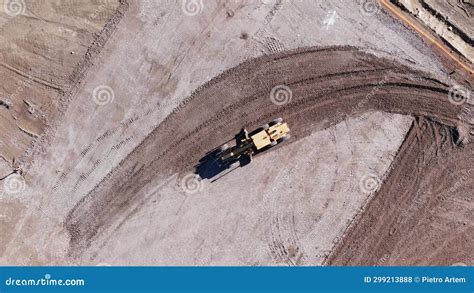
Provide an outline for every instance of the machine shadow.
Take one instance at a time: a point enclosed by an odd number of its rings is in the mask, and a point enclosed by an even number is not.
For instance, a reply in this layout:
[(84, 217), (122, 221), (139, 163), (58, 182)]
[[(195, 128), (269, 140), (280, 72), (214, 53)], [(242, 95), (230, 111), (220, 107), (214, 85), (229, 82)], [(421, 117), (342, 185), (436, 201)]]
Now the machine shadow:
[(199, 160), (199, 162), (196, 166), (196, 174), (200, 176), (202, 180), (203, 179), (210, 179), (218, 175), (230, 167), (230, 166), (219, 163), (218, 159), (220, 152), (219, 148), (207, 154)]
[(200, 159), (198, 164), (195, 167), (195, 173), (200, 176), (201, 179), (215, 179), (210, 182), (212, 182), (220, 178), (219, 175), (223, 175), (221, 177), (229, 173), (235, 169), (239, 167), (243, 167), (247, 165), (251, 162), (251, 158), (248, 156), (242, 156), (238, 159), (230, 161), (224, 164), (219, 161), (219, 156), (221, 151), (218, 149), (206, 154)]

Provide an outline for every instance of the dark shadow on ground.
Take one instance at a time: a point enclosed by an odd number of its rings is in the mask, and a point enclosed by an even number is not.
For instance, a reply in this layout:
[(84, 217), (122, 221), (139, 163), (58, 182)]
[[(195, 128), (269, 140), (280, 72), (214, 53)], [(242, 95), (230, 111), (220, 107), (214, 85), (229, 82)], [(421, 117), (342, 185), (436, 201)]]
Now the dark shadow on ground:
[[(195, 166), (196, 170), (196, 174), (200, 176), (202, 180), (203, 179), (213, 179), (215, 180), (221, 176), (225, 175), (229, 172), (238, 167), (243, 167), (249, 164), (252, 160), (250, 156), (246, 155), (242, 155), (237, 159), (223, 162), (218, 158), (222, 153), (221, 148), (218, 148), (210, 152), (209, 152), (199, 160), (199, 163)], [(245, 138), (244, 128), (234, 137), (236, 142), (239, 142)], [(254, 157), (260, 153), (264, 152), (273, 146), (268, 146), (258, 151), (254, 149)], [(256, 133), (263, 130), (261, 127), (248, 134), (251, 136)]]
[(224, 164), (220, 163), (218, 158), (220, 153), (220, 149), (217, 149), (207, 154), (200, 159), (198, 164), (196, 167), (196, 173), (203, 179), (210, 179), (218, 175), (229, 168), (231, 164)]

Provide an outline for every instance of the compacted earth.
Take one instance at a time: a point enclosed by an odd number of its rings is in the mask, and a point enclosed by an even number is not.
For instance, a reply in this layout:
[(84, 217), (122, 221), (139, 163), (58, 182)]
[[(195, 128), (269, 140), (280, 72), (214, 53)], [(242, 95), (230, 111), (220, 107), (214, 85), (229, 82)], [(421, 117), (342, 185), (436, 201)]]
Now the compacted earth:
[[(19, 1), (20, 6), (5, 6), (0, 18), (0, 77), (0, 179), (3, 187), (0, 199), (0, 263), (7, 265), (81, 264), (156, 265), (474, 265), (473, 165), (474, 117), (470, 74), (456, 74), (445, 68), (446, 59), (435, 54), (430, 45), (378, 6), (363, 5), (360, 1), (334, 1), (317, 4), (313, 1), (160, 1), (57, 1)], [(291, 140), (255, 157), (253, 162), (213, 182), (196, 174), (196, 167), (208, 153), (233, 138), (242, 127), (252, 130), (280, 116), (291, 126)]]

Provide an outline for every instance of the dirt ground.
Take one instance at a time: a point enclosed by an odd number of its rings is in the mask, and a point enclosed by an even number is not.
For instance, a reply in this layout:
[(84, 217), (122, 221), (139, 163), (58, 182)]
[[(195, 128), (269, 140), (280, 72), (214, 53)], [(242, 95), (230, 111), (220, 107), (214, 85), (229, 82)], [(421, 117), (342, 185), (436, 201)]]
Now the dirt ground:
[[(472, 177), (468, 168), (459, 168), (462, 181), (452, 181), (453, 174), (443, 177), (444, 184), (433, 190), (426, 187), (446, 173), (433, 165), (444, 166), (457, 160), (463, 166), (469, 166), (474, 132), (473, 107), (462, 94), (453, 104), (453, 81), (443, 63), (418, 36), (382, 11), (365, 11), (358, 1), (330, 1), (316, 4), (312, 1), (265, 1), (207, 2), (194, 13), (175, 1), (139, 1), (121, 3), (93, 41), (92, 52), (86, 50), (68, 87), (60, 90), (66, 107), (21, 157), (23, 191), (13, 196), (2, 194), (0, 228), (5, 238), (0, 241), (1, 263), (15, 264), (242, 265), (394, 264), (433, 264), (472, 263)], [(214, 183), (189, 177), (198, 161), (209, 151), (230, 139), (243, 125), (251, 129), (277, 117), (283, 117), (291, 126), (292, 138), (287, 144), (260, 156), (249, 166), (238, 169)], [(421, 250), (441, 237), (442, 244), (426, 259), (415, 259)], [(402, 178), (415, 187), (401, 197), (396, 195)], [(417, 196), (424, 188), (435, 194), (432, 201), (418, 203)], [(272, 97), (272, 90), (283, 87), (285, 100), (279, 106)], [(416, 142), (412, 129), (420, 129), (422, 143)], [(424, 124), (444, 130), (429, 132)], [(377, 243), (377, 249), (367, 250), (367, 243)], [(378, 226), (376, 234), (370, 229), (375, 222)], [(408, 130), (414, 119), (421, 122)], [(409, 213), (400, 208), (409, 205)]]
[[(411, 120), (399, 115), (388, 116), (384, 113), (376, 112), (363, 117), (352, 118), (287, 145), (260, 156), (252, 164), (234, 171), (212, 183), (206, 180), (199, 183), (192, 178), (183, 180), (193, 173), (175, 174), (164, 180), (153, 180), (159, 184), (149, 190), (145, 184), (145, 192), (129, 202), (133, 212), (119, 208), (116, 213), (127, 213), (117, 222), (108, 222), (100, 231), (91, 245), (80, 257), (81, 264), (108, 263), (112, 264), (173, 265), (308, 265), (322, 262), (333, 245), (333, 239), (342, 233), (355, 212), (372, 195), (359, 189), (359, 178), (367, 174), (384, 174), (404, 137), (396, 132), (409, 127)], [(378, 124), (373, 137), (363, 136), (368, 124)], [(114, 240), (118, 238), (130, 238), (125, 244)], [(377, 159), (367, 155), (368, 151), (378, 154)], [(81, 210), (77, 209), (73, 216), (77, 216)], [(142, 250), (140, 254), (132, 253), (138, 249)], [(71, 255), (79, 252), (71, 249)]]
[(474, 249), (473, 202), (472, 193), (474, 185), (473, 177), (473, 144), (462, 147), (456, 146), (452, 139), (452, 129), (425, 119), (418, 119), (413, 125), (395, 160), (393, 169), (378, 193), (368, 205), (361, 217), (345, 236), (338, 247), (327, 261), (328, 265), (447, 265), (462, 264), (470, 266), (474, 264)]
[[(297, 141), (313, 131), (315, 123), (322, 129), (342, 120), (344, 116), (360, 114), (368, 110), (379, 110), (404, 114), (411, 114), (441, 121), (450, 126), (457, 126), (462, 108), (448, 102), (446, 86), (430, 78), (387, 60), (376, 58), (349, 47), (322, 48), (317, 48), (269, 56), (248, 62), (213, 80), (203, 87), (175, 112), (168, 117), (143, 143), (128, 156), (114, 172), (72, 210), (66, 220), (66, 226), (71, 236), (70, 254), (77, 257), (104, 233), (113, 233), (118, 228), (113, 219), (126, 218), (135, 202), (147, 195), (143, 193), (156, 176), (191, 170), (194, 163), (209, 150), (213, 149), (237, 132), (241, 124), (252, 129), (274, 117), (283, 116), (293, 128), (292, 135)], [(292, 93), (292, 101), (283, 107), (274, 105), (268, 97), (272, 88), (280, 84), (290, 86)], [(445, 140), (451, 140), (452, 135), (449, 131), (441, 137)], [(376, 86), (371, 96), (366, 94)], [(195, 117), (191, 121), (185, 117)], [(413, 172), (403, 172), (404, 176)], [(233, 97), (228, 100), (221, 97)], [(366, 235), (360, 231), (357, 235)], [(153, 146), (156, 141), (160, 145)]]
[(474, 49), (472, 46), (473, 33), (472, 18), (474, 11), (474, 4), (470, 1), (440, 0), (399, 0), (391, 2), (396, 2), (415, 16), (420, 21), (433, 31), (453, 48), (468, 60), (472, 70), (472, 63), (474, 59)]
[(57, 120), (67, 107), (74, 85), (79, 82), (84, 73), (78, 69), (86, 66), (93, 56), (101, 39), (108, 39), (107, 28), (113, 25), (119, 2), (115, 1), (31, 1), (25, 2), (19, 1), (17, 6), (13, 1), (0, 1), (2, 10), (0, 16), (0, 74), (2, 81), (0, 85), (0, 178), (4, 177), (17, 167), (21, 159), (44, 132), (49, 127)]

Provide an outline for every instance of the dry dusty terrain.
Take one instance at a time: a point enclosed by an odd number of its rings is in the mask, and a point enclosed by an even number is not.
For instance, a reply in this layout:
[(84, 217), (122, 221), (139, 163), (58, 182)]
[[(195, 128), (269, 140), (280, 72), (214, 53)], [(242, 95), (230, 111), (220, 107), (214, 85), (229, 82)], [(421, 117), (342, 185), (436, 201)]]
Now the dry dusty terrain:
[(395, 160), (393, 170), (387, 178), (378, 193), (368, 205), (366, 211), (347, 234), (328, 260), (329, 265), (451, 265), (461, 263), (472, 266), (474, 251), (473, 203), (472, 192), (474, 188), (472, 176), (474, 166), (472, 144), (461, 148), (456, 146), (452, 138), (452, 129), (426, 119), (418, 119), (413, 125)]
[(107, 39), (116, 20), (121, 11), (117, 9), (119, 5), (118, 1), (26, 1), (0, 1), (2, 12), (0, 16), (0, 74), (2, 81), (0, 85), (0, 178), (4, 177), (14, 169), (19, 167), (19, 162), (34, 140), (42, 135), (44, 130), (52, 125), (67, 107), (74, 86), (84, 76), (83, 68), (92, 60), (103, 40)]
[(472, 63), (474, 59), (474, 48), (472, 47), (474, 34), (473, 29), (473, 23), (474, 3), (469, 0), (462, 1), (454, 0), (396, 0), (396, 2), (411, 13), (424, 24), (433, 31), (453, 48), (469, 61), (472, 69)]
[[(156, 177), (190, 170), (206, 152), (215, 148), (233, 136), (243, 124), (251, 130), (275, 117), (284, 117), (292, 127), (292, 135), (296, 141), (310, 133), (316, 124), (320, 130), (342, 120), (346, 115), (356, 115), (371, 110), (430, 117), (451, 126), (457, 126), (462, 108), (454, 105), (448, 101), (448, 88), (443, 84), (394, 62), (369, 55), (350, 47), (331, 47), (327, 48), (315, 48), (267, 56), (247, 62), (220, 76), (204, 86), (170, 115), (102, 182), (76, 205), (66, 219), (66, 226), (71, 236), (71, 254), (87, 248), (93, 240), (111, 225), (115, 227), (114, 220), (122, 218), (128, 214), (135, 201), (144, 197), (149, 183)], [(275, 105), (269, 97), (272, 89), (279, 85), (286, 85), (291, 89), (292, 101), (282, 106)]]
[[(55, 99), (42, 92), (37, 95), (59, 107), (51, 108), (51, 117), (27, 140), (13, 130), (4, 134), (10, 146), (22, 141), (14, 155), (22, 172), (8, 164), (6, 174), (18, 172), (2, 179), (5, 187), (0, 199), (1, 264), (55, 264), (202, 265), (435, 264), (472, 263), (473, 252), (472, 177), (473, 106), (469, 100), (471, 80), (456, 80), (424, 41), (380, 8), (372, 10), (357, 1), (273, 1), (206, 2), (188, 7), (185, 1), (140, 1), (111, 3), (108, 19), (93, 26), (100, 33), (77, 46), (67, 64), (60, 63), (62, 54), (53, 56), (57, 65), (26, 63), (35, 68), (38, 79), (51, 81), (60, 97)], [(286, 144), (256, 158), (252, 164), (231, 173), (213, 183), (192, 177), (196, 163), (209, 151), (232, 138), (241, 127), (254, 128), (276, 117), (283, 117), (291, 127), (292, 139)], [(93, 19), (98, 7), (84, 7), (83, 19)], [(274, 89), (283, 89), (282, 101), (275, 103)], [(11, 179), (16, 179), (22, 188), (11, 192)], [(418, 256), (429, 248), (433, 249), (422, 258)], [(7, 59), (6, 50), (2, 48), (3, 63)], [(12, 149), (4, 143), (0, 151)], [(67, 77), (50, 80), (52, 75)], [(60, 4), (64, 11), (74, 11)], [(38, 26), (46, 31), (56, 29)], [(19, 16), (14, 20), (27, 22)]]

